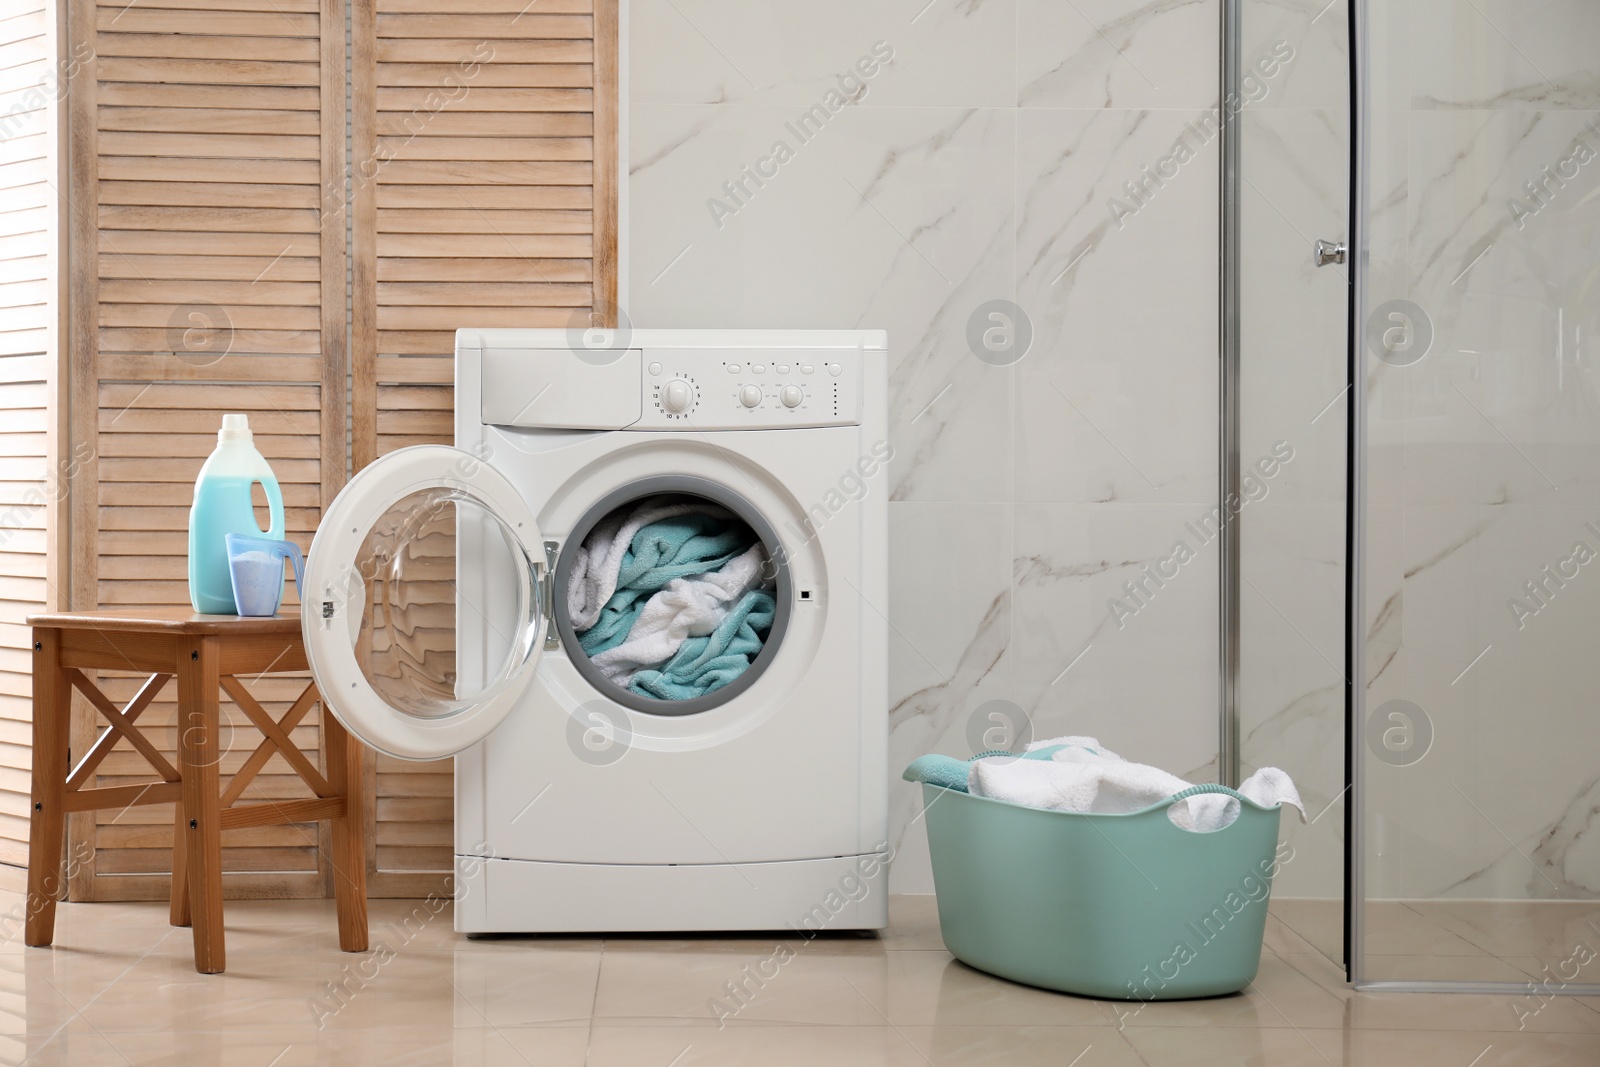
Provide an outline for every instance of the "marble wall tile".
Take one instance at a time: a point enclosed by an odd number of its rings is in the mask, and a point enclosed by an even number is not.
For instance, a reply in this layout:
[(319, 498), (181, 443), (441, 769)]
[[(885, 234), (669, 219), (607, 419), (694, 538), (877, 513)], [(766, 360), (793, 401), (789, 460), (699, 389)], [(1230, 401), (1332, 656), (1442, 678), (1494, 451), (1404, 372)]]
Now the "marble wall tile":
[(1378, 8), (1392, 5), (1405, 18), (1403, 36), (1393, 43), (1408, 63), (1412, 108), (1484, 108), (1507, 109), (1593, 108), (1600, 105), (1600, 74), (1593, 61), (1595, 41), (1600, 40), (1600, 9), (1585, 0), (1562, 0), (1534, 5), (1507, 0), (1385, 0)]
[[(1383, 817), (1385, 850), (1369, 872), (1376, 896), (1589, 898), (1600, 891), (1600, 855), (1591, 845), (1599, 779), (1592, 756), (1600, 742), (1600, 725), (1592, 713), (1592, 695), (1600, 684), (1600, 662), (1592, 655), (1591, 636), (1600, 624), (1600, 573), (1569, 561), (1579, 541), (1600, 556), (1600, 537), (1584, 524), (1600, 521), (1600, 507), (1421, 505), (1406, 507), (1400, 554), (1403, 564), (1402, 644), (1392, 666), (1372, 685), (1369, 708), (1400, 697), (1419, 705), (1433, 725), (1433, 750), (1412, 766), (1392, 767), (1368, 758), (1372, 776), (1371, 810)], [(1527, 593), (1527, 582), (1543, 583), (1539, 599)], [(1546, 565), (1573, 575), (1551, 580)]]
[[(1202, 221), (1216, 202), (1216, 147), (1194, 131), (1201, 112), (1109, 110), (1023, 111), (1018, 124), (1018, 293), (1034, 329), (1033, 349), (1017, 366), (1017, 499), (1074, 502), (1210, 501), (1216, 494), (1215, 236)], [(1172, 156), (1178, 143), (1190, 153), (1181, 164)], [(1144, 181), (1139, 199), (1124, 186)]]
[[(1189, 775), (1214, 763), (1216, 744), (1216, 620), (1215, 540), (1207, 541), (1201, 529), (1207, 509), (1190, 504), (1035, 504), (1017, 504), (1013, 581), (1015, 621), (1008, 656), (1012, 697), (1031, 715), (1036, 737), (1089, 734), (1123, 756)], [(1179, 543), (1192, 554), (1187, 563), (1175, 559)]]
[(892, 54), (888, 73), (867, 78), (863, 105), (1015, 107), (1016, 103), (1017, 21), (1016, 0), (892, 0), (865, 4), (852, 0), (812, 0), (803, 4), (752, 3), (748, 0), (632, 0), (631, 100), (644, 103), (764, 103), (808, 106), (821, 100), (865, 56)]
[(1347, 0), (1246, 0), (1241, 6), (1241, 57), (1245, 71), (1252, 73), (1256, 82), (1240, 86), (1250, 102), (1247, 109), (1310, 108), (1339, 109), (1348, 102)]
[(1186, 108), (1215, 106), (1219, 79), (1217, 49), (1193, 45), (1218, 40), (1219, 8), (1216, 0), (1081, 0), (1068, 4), (1039, 0), (1018, 0), (1018, 97), (1023, 107), (1084, 108)]
[(1277, 766), (1292, 776), (1314, 822), (1302, 823), (1292, 811), (1284, 814), (1279, 833), (1296, 850), (1275, 884), (1275, 892), (1293, 897), (1339, 897), (1342, 893), (1343, 847), (1344, 731), (1343, 612), (1345, 572), (1344, 502), (1292, 503), (1271, 496), (1244, 509), (1240, 517), (1244, 585), (1241, 591), (1240, 745), (1245, 774), (1264, 766)]
[(890, 840), (897, 853), (890, 878), (893, 892), (933, 892), (920, 787), (900, 780), (900, 772), (915, 757), (934, 751), (965, 758), (979, 751), (968, 742), (969, 726), (989, 702), (1011, 700), (1010, 665), (1004, 657), (1013, 633), (1012, 547), (1014, 518), (1010, 504), (978, 505), (936, 502), (891, 502), (890, 511), (892, 550), (890, 560)]
[[(897, 452), (894, 499), (1005, 500), (1011, 495), (1012, 371), (977, 360), (967, 345), (964, 326), (974, 307), (1014, 293), (1011, 175), (1016, 112), (1004, 109), (888, 108), (843, 110), (805, 144), (793, 131), (789, 110), (768, 106), (636, 106), (633, 119), (633, 282), (629, 313), (640, 324), (888, 329), (891, 339), (891, 419)], [(769, 156), (779, 140), (795, 153), (766, 184), (735, 200), (721, 186), (740, 177), (742, 167)]]

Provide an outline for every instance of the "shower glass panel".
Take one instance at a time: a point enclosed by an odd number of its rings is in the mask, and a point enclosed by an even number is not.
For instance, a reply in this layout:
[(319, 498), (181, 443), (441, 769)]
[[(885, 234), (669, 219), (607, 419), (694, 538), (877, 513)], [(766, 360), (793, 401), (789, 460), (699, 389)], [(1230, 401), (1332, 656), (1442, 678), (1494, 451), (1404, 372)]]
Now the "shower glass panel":
[(1280, 830), (1287, 849), (1273, 892), (1273, 913), (1294, 931), (1289, 944), (1343, 962), (1345, 726), (1345, 548), (1347, 421), (1347, 264), (1314, 265), (1315, 241), (1345, 242), (1349, 167), (1347, 11), (1343, 0), (1239, 0), (1238, 227), (1238, 400), (1240, 560), (1238, 574), (1239, 668), (1235, 692), (1241, 778), (1264, 766), (1279, 766), (1293, 777), (1314, 821), (1305, 824), (1286, 813)]
[[(1359, 809), (1355, 979), (1434, 988), (1474, 982), (1501, 986), (1511, 1013), (1540, 1011), (1543, 998), (1515, 995), (1540, 980), (1550, 993), (1600, 984), (1600, 378), (1600, 82), (1600, 5), (1590, 0), (1367, 0), (1369, 260), (1361, 306), (1365, 463), (1363, 639), (1366, 689), (1357, 749)], [(1319, 573), (1333, 542), (1317, 530), (1274, 535), (1304, 572)], [(1314, 456), (1289, 467), (1294, 476), (1325, 469)], [(1303, 718), (1322, 722), (1325, 699), (1317, 696)], [(1305, 365), (1304, 346), (1276, 353)], [(1309, 320), (1304, 335), (1315, 346), (1319, 320)], [(1291, 501), (1287, 479), (1270, 500)], [(1313, 777), (1309, 793), (1324, 795), (1324, 779)], [(1313, 137), (1307, 122), (1291, 136)]]

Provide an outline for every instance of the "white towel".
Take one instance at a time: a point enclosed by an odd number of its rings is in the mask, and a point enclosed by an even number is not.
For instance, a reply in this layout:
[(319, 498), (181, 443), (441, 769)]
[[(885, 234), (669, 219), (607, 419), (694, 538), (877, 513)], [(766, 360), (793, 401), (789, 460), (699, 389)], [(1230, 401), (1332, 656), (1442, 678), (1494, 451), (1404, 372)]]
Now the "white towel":
[(731, 606), (750, 589), (759, 586), (768, 557), (759, 542), (715, 572), (674, 579), (649, 598), (621, 644), (592, 656), (592, 662), (610, 680), (626, 688), (637, 669), (667, 662), (688, 637), (710, 635), (727, 616)]
[(621, 564), (635, 534), (647, 524), (693, 512), (703, 513), (717, 518), (729, 518), (731, 513), (717, 506), (700, 503), (660, 504), (658, 498), (651, 498), (630, 512), (613, 512), (593, 529), (576, 552), (566, 591), (568, 611), (574, 631), (588, 630), (598, 621), (602, 608), (615, 592)]
[(1062, 750), (1052, 754), (1051, 759), (1060, 762), (1091, 762), (1101, 760), (1123, 761), (1122, 757), (1100, 745), (1097, 738), (1073, 735), (1033, 742), (1025, 746), (1025, 752), (1032, 752), (1046, 747), (1063, 746)]
[[(1190, 787), (1191, 783), (1152, 766), (1130, 763), (1100, 747), (1094, 738), (1072, 737), (1034, 743), (1029, 750), (1061, 743), (1069, 746), (1046, 760), (988, 757), (972, 763), (967, 788), (976, 795), (1049, 810), (1097, 813), (1126, 813), (1142, 810)], [(1239, 801), (1223, 794), (1200, 794), (1174, 805), (1173, 821), (1183, 829), (1209, 833), (1231, 824), (1239, 814)], [(1275, 768), (1263, 768), (1244, 783), (1238, 792), (1266, 807), (1287, 803), (1306, 815), (1289, 775)]]

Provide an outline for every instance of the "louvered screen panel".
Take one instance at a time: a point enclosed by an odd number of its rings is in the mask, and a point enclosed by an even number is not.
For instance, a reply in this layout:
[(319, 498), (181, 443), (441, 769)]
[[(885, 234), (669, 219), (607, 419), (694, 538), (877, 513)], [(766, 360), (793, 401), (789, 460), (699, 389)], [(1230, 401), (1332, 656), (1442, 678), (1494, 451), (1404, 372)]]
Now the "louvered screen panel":
[[(28, 1), (11, 5), (0, 19), (0, 864), (26, 867), (31, 756), (31, 639), (25, 616), (58, 606), (58, 551), (51, 545), (52, 531), (59, 530), (56, 506), (73, 469), (57, 467), (58, 307), (54, 306), (58, 285), (58, 84), (51, 76), (55, 37), (55, 6)], [(21, 870), (6, 870), (0, 888), (18, 889)]]
[[(335, 0), (148, 0), (100, 4), (79, 0), (72, 9), (74, 39), (93, 44), (93, 78), (72, 93), (74, 148), (75, 344), (84, 367), (75, 383), (73, 438), (95, 444), (94, 486), (74, 502), (75, 605), (128, 608), (187, 605), (187, 524), (195, 480), (225, 412), (248, 413), (255, 442), (283, 487), (289, 537), (306, 548), (326, 502), (344, 481), (346, 424), (345, 9)], [(94, 859), (73, 879), (73, 896), (90, 899), (162, 898), (170, 891), (171, 809), (159, 806), (73, 816), (70, 835), (95, 843)], [(223, 834), (225, 887), (230, 896), (321, 896), (328, 885), (322, 828), (314, 825), (233, 830)], [(232, 774), (261, 738), (224, 695), (223, 775)], [(278, 755), (243, 799), (311, 795)], [(270, 712), (280, 716), (308, 679), (274, 675), (244, 682)], [(144, 718), (165, 753), (174, 752), (175, 690), (169, 687)], [(100, 769), (102, 785), (149, 779), (144, 761), (121, 745)], [(84, 751), (100, 726), (85, 708), (74, 721), (73, 750)], [(108, 696), (120, 702), (133, 695), (138, 679), (113, 675), (102, 679)], [(320, 730), (316, 710), (294, 731), (303, 748), (315, 754)]]
[[(616, 1), (604, 0), (369, 0), (353, 7), (353, 441), (356, 466), (406, 444), (452, 441), (452, 337), (458, 327), (606, 325), (616, 320)], [(451, 763), (417, 764), (375, 760), (375, 893), (395, 894), (429, 892), (449, 868), (453, 835)]]
[[(106, 607), (133, 608), (187, 603), (187, 527), (196, 471), (216, 444), (216, 430), (225, 411), (248, 414), (255, 445), (272, 467), (283, 491), (287, 536), (306, 549), (320, 517), (320, 386), (305, 384), (247, 383), (155, 383), (102, 381), (99, 400), (98, 602)], [(96, 812), (93, 899), (141, 899), (167, 896), (173, 815), (166, 805)], [(244, 895), (320, 895), (319, 828), (315, 824), (228, 831), (223, 837), (225, 886)], [(224, 694), (221, 774), (230, 776), (254, 749), (261, 736)], [(170, 685), (139, 721), (161, 752), (176, 760), (176, 688)], [(310, 797), (310, 791), (276, 754), (243, 799)], [(244, 682), (274, 717), (280, 717), (309, 679), (303, 675), (272, 675)], [(148, 765), (131, 749), (120, 745), (101, 767), (98, 785), (119, 785), (150, 780)], [(146, 676), (109, 674), (99, 680), (107, 695), (120, 705), (132, 697)], [(318, 711), (313, 711), (292, 734), (303, 750), (314, 754), (319, 747)], [(265, 496), (257, 489), (258, 522), (266, 526)], [(285, 606), (298, 606), (291, 582), (285, 590)]]

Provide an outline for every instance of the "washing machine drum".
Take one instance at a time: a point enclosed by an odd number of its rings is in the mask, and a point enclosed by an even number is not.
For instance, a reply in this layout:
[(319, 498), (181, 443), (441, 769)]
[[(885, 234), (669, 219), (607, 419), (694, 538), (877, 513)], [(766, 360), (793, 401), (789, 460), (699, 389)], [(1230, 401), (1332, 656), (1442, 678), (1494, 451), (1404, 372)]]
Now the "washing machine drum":
[(771, 659), (787, 618), (786, 581), (780, 582), (782, 555), (772, 530), (742, 500), (725, 492), (660, 492), (600, 503), (585, 516), (567, 542), (556, 572), (555, 617), (566, 651), (579, 672), (606, 697), (631, 709), (657, 714), (691, 714), (720, 705), (748, 688)]

